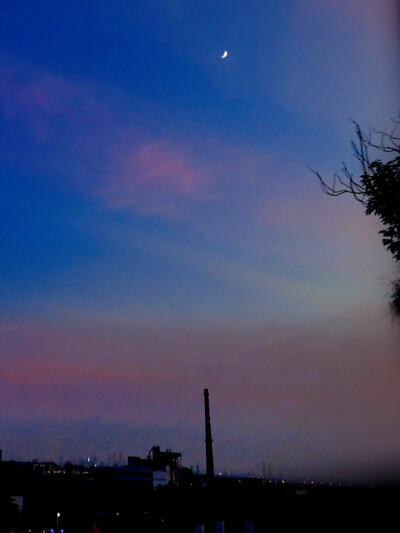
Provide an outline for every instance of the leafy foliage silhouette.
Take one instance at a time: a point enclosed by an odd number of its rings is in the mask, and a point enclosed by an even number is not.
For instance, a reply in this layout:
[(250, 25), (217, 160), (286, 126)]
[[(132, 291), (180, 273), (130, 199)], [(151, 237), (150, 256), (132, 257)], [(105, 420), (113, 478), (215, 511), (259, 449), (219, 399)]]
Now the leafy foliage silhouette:
[[(400, 114), (399, 119), (393, 121), (393, 129), (389, 132), (371, 129), (367, 135), (357, 123), (353, 121), (356, 135), (356, 141), (352, 141), (353, 152), (361, 167), (361, 173), (357, 178), (352, 174), (344, 162), (341, 172), (334, 174), (332, 181), (329, 183), (323, 179), (319, 173), (311, 169), (318, 178), (323, 192), (330, 196), (339, 196), (343, 194), (351, 194), (365, 209), (365, 215), (375, 214), (385, 227), (378, 232), (382, 235), (382, 241), (384, 245), (392, 254), (396, 262), (400, 262)], [(400, 279), (392, 283), (392, 289), (390, 307), (394, 317), (400, 318)], [(371, 159), (371, 152), (375, 153), (375, 158)]]

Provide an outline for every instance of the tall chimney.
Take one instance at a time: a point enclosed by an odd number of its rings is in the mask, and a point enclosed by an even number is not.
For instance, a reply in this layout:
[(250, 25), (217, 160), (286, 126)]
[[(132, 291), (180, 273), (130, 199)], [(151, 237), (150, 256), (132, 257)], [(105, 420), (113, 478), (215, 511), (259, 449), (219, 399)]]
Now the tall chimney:
[(204, 389), (204, 395), (205, 417), (205, 432), (206, 440), (205, 438), (206, 446), (206, 471), (207, 481), (211, 481), (214, 477), (214, 466), (212, 445), (211, 426), (210, 417), (209, 400), (209, 396), (208, 389)]

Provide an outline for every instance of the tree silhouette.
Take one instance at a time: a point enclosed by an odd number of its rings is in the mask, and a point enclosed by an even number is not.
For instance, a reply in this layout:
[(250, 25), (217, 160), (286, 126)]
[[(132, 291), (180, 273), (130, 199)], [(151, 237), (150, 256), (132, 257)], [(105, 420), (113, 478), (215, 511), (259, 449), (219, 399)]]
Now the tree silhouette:
[[(361, 167), (361, 173), (357, 178), (352, 174), (344, 162), (341, 173), (335, 173), (330, 183), (324, 180), (319, 173), (311, 169), (318, 178), (323, 192), (330, 196), (339, 196), (343, 194), (351, 194), (365, 209), (365, 215), (375, 214), (385, 227), (378, 232), (382, 235), (382, 241), (384, 245), (392, 254), (396, 262), (400, 262), (400, 115), (398, 120), (393, 120), (393, 129), (389, 132), (371, 129), (368, 134), (362, 131), (358, 123), (353, 121), (356, 135), (356, 141), (352, 141), (353, 152)], [(392, 289), (390, 305), (393, 316), (400, 318), (400, 279), (392, 283)]]

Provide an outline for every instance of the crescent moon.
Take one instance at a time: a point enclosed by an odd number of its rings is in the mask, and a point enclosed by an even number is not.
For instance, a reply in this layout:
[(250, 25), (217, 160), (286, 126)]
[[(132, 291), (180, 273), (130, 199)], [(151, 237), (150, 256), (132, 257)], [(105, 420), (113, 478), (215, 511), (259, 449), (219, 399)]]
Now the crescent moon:
[(228, 52), (226, 51), (224, 51), (223, 56), (222, 54), (221, 58), (226, 58), (228, 56)]

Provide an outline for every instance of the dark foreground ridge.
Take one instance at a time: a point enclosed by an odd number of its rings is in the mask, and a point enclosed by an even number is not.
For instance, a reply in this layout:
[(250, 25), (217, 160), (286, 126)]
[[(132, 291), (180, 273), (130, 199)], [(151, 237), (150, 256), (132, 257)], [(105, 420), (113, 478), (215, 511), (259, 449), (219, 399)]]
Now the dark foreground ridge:
[(31, 533), (107, 533), (130, 532), (206, 533), (266, 533), (370, 531), (385, 531), (390, 523), (397, 518), (397, 510), (400, 493), (399, 486), (363, 487), (287, 482), (275, 480), (248, 478), (216, 478), (211, 481), (204, 476), (195, 474), (189, 469), (181, 467), (179, 463), (180, 454), (154, 447), (146, 460), (131, 456), (127, 465), (111, 467), (71, 465), (67, 463), (62, 467), (53, 463), (0, 461), (1, 488), (0, 493), (0, 532)]

